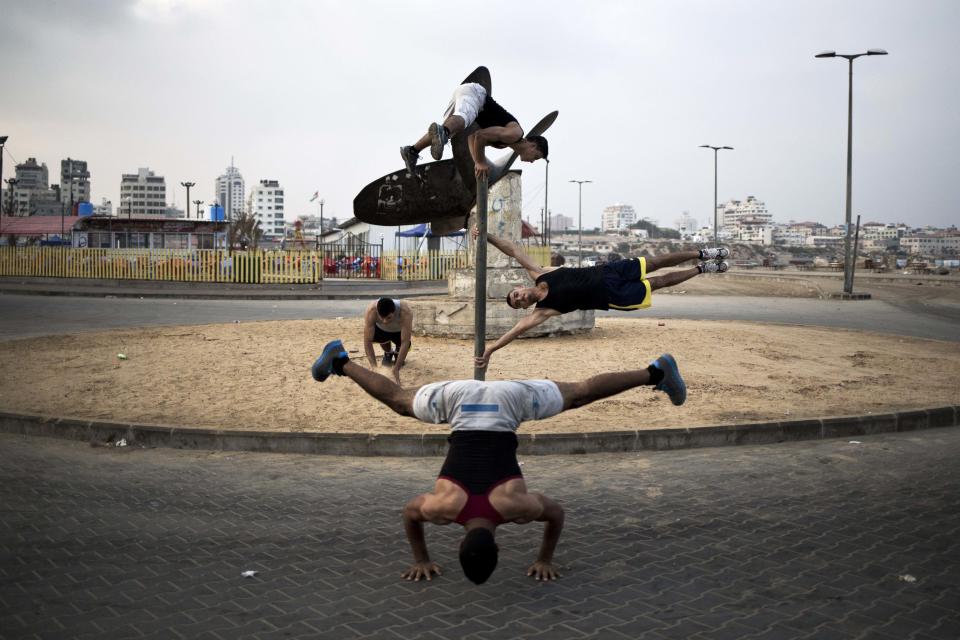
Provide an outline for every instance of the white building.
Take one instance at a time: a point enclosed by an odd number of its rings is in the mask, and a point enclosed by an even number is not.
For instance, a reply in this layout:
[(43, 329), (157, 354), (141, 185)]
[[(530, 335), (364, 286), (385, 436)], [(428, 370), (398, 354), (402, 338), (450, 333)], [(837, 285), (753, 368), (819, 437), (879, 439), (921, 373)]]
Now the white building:
[(765, 221), (769, 224), (772, 220), (772, 216), (767, 210), (765, 204), (751, 195), (745, 201), (735, 200), (731, 200), (724, 204), (718, 205), (718, 223), (721, 228), (736, 226), (741, 219), (746, 218)]
[(102, 202), (98, 205), (94, 205), (94, 216), (113, 216), (113, 209), (112, 202), (106, 198), (102, 198)]
[(690, 216), (688, 211), (684, 211), (680, 217), (675, 222), (675, 227), (679, 230), (682, 237), (695, 234), (698, 229), (697, 225), (698, 221), (694, 218)]
[(560, 214), (555, 214), (550, 216), (550, 229), (560, 231), (575, 227), (574, 226), (574, 222), (572, 217)]
[(61, 161), (60, 195), (62, 203), (69, 204), (90, 201), (90, 173), (87, 167), (87, 162), (68, 158)]
[(254, 190), (253, 199), (253, 212), (265, 237), (284, 236), (284, 191), (277, 180), (261, 180)]
[(227, 168), (225, 173), (216, 179), (214, 192), (218, 202), (223, 208), (225, 217), (229, 220), (235, 219), (244, 209), (245, 181), (231, 160), (231, 165)]
[[(38, 164), (36, 158), (31, 157), (25, 162), (15, 166), (15, 185), (13, 189), (13, 196), (12, 215), (25, 216), (32, 214), (31, 203), (35, 198), (47, 197), (50, 190), (48, 169), (46, 163)], [(10, 209), (10, 188), (8, 184), (7, 192), (2, 202), (2, 206), (5, 213)]]
[(960, 235), (949, 235), (945, 233), (938, 234), (912, 234), (900, 238), (900, 246), (902, 250), (911, 255), (934, 256), (955, 256), (960, 255)]
[(137, 174), (123, 174), (120, 188), (121, 202), (118, 214), (135, 216), (140, 215), (164, 215), (166, 208), (166, 189), (164, 177), (155, 175), (149, 168), (139, 168)]
[(618, 203), (607, 207), (603, 210), (601, 222), (601, 232), (626, 230), (631, 225), (636, 222), (636, 212), (632, 206)]

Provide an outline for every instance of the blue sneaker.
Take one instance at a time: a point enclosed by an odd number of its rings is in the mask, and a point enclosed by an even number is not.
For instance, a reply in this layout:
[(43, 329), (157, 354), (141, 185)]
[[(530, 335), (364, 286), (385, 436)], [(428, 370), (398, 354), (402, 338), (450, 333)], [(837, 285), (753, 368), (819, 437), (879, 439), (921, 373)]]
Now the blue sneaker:
[(655, 386), (655, 390), (664, 391), (668, 395), (672, 403), (677, 406), (684, 404), (686, 397), (686, 388), (685, 383), (678, 369), (677, 364), (674, 358), (671, 354), (664, 354), (651, 363), (651, 365), (663, 371), (664, 376), (660, 383)]
[(341, 340), (335, 340), (328, 343), (324, 348), (321, 354), (314, 363), (311, 369), (312, 377), (317, 381), (324, 381), (334, 372), (333, 365), (334, 361), (340, 358), (348, 358), (348, 355), (342, 344)]

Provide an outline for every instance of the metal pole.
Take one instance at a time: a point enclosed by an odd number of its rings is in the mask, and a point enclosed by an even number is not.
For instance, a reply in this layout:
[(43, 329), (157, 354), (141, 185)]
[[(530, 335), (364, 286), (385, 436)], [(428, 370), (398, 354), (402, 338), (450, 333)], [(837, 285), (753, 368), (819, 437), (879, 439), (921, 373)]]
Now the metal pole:
[(578, 267), (582, 267), (582, 183), (578, 183)]
[(858, 244), (859, 229), (860, 223), (860, 215), (858, 214), (856, 225), (856, 230), (854, 238), (853, 251), (853, 258), (851, 266), (850, 279), (850, 289), (852, 293), (853, 277), (855, 269), (855, 263)]
[[(487, 220), (488, 186), (487, 178), (483, 176), (477, 178), (477, 195), (476, 214), (477, 226), (479, 231), (475, 255), (475, 357), (481, 357), (485, 350), (486, 308), (486, 273), (487, 251)], [(474, 380), (485, 380), (485, 367), (474, 367)]]
[(544, 222), (542, 232), (545, 243), (548, 249), (548, 262), (546, 266), (550, 266), (550, 253), (549, 249), (550, 245), (549, 240), (549, 212), (548, 203), (549, 181), (549, 160), (545, 160), (546, 164), (545, 169), (545, 189), (544, 212)]
[(851, 240), (852, 203), (852, 79), (853, 57), (849, 58), (848, 109), (847, 169), (846, 194), (846, 209), (845, 214), (846, 230), (844, 246), (845, 250), (844, 290), (847, 294), (852, 294), (852, 282), (853, 278), (852, 269)]
[(715, 159), (715, 170), (714, 193), (713, 203), (714, 215), (714, 245), (718, 246), (718, 201), (717, 203), (718, 195), (718, 173), (717, 168), (718, 158), (717, 160), (718, 153), (718, 149), (714, 149)]

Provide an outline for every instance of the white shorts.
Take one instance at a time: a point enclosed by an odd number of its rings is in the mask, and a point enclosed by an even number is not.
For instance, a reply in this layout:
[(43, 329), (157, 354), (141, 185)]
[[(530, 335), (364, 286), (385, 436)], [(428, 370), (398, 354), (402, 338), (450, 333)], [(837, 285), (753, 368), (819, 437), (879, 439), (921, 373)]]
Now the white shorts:
[(444, 118), (454, 115), (463, 118), (466, 128), (473, 124), (484, 104), (487, 96), (485, 88), (477, 83), (462, 84), (456, 89), (444, 114)]
[(564, 401), (557, 384), (549, 380), (493, 381), (460, 380), (431, 383), (419, 388), (412, 403), (415, 416), (422, 421), (435, 424), (449, 423), (452, 430), (516, 431), (521, 423), (528, 420), (544, 419), (560, 413), (563, 409)]

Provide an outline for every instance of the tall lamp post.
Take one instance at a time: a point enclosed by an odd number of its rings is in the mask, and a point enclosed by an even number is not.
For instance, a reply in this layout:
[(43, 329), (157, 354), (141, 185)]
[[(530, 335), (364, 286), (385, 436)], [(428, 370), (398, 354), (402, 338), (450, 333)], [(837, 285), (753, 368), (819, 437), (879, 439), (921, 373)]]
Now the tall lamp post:
[(545, 158), (545, 182), (544, 205), (544, 218), (543, 227), (541, 230), (545, 243), (548, 248), (547, 255), (548, 262), (547, 266), (550, 266), (550, 255), (551, 257), (549, 238), (549, 214), (548, 203), (549, 181), (549, 160)]
[[(4, 146), (9, 136), (0, 136), (0, 187), (2, 187), (3, 179), (3, 168)], [(0, 198), (0, 215), (2, 215), (2, 198)]]
[[(195, 186), (195, 183), (187, 181), (180, 184), (186, 188), (186, 203), (187, 203), (185, 208), (186, 212), (186, 218), (189, 219), (189, 213), (190, 195), (190, 191), (191, 187)], [(199, 219), (199, 213), (198, 216)]]
[(844, 245), (845, 250), (844, 273), (844, 292), (852, 295), (854, 258), (851, 249), (852, 193), (852, 95), (853, 61), (862, 56), (887, 55), (887, 51), (880, 49), (870, 49), (863, 53), (853, 54), (838, 54), (834, 51), (826, 51), (816, 54), (815, 58), (830, 58), (839, 57), (848, 60), (848, 116), (847, 161), (845, 223), (846, 230)]
[(717, 210), (718, 206), (717, 197), (717, 154), (719, 150), (733, 150), (733, 148), (728, 146), (713, 146), (704, 144), (699, 146), (702, 148), (706, 148), (714, 150), (715, 164), (713, 210), (714, 218), (714, 244), (718, 245), (718, 217)]
[(575, 180), (571, 179), (569, 182), (578, 184), (578, 197), (579, 201), (578, 208), (578, 267), (582, 267), (582, 184), (593, 182), (590, 180)]
[[(10, 203), (9, 206), (8, 213), (13, 214), (13, 203), (15, 186), (19, 181), (15, 178), (10, 178), (6, 180), (8, 185), (9, 199)], [(0, 197), (0, 232), (2, 232), (2, 228), (3, 206), (2, 197)]]
[(199, 200), (194, 200), (193, 203), (196, 207), (196, 217), (199, 221), (201, 218), (201, 214), (200, 207), (203, 203), (203, 201), (198, 199)]

